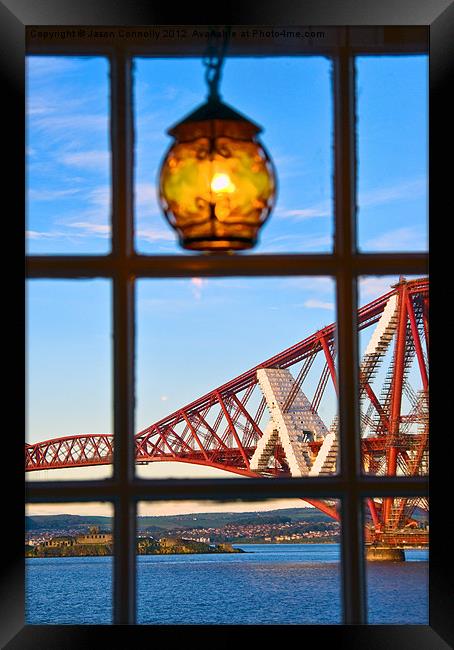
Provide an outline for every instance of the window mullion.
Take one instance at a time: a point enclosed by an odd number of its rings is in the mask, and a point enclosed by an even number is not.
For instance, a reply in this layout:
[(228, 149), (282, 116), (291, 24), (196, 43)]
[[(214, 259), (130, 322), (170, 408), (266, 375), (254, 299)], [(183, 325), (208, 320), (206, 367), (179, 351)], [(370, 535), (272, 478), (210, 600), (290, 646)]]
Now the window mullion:
[(114, 535), (114, 547), (113, 622), (117, 624), (135, 624), (136, 568), (136, 536), (135, 503), (131, 498), (130, 487), (133, 480), (135, 467), (134, 430), (134, 287), (129, 267), (129, 261), (133, 246), (133, 208), (132, 165), (133, 157), (131, 59), (119, 48), (114, 54), (111, 61), (111, 130), (112, 152), (112, 253), (117, 262), (114, 272), (113, 286), (114, 428), (114, 479), (119, 488), (115, 500)]
[(337, 331), (339, 387), (339, 439), (341, 474), (346, 486), (342, 501), (342, 541), (341, 548), (342, 570), (343, 608), (344, 624), (362, 624), (366, 622), (366, 599), (362, 515), (361, 501), (356, 486), (360, 471), (360, 449), (357, 378), (358, 359), (357, 344), (357, 314), (356, 279), (353, 258), (356, 252), (355, 189), (355, 93), (354, 59), (346, 44), (340, 50), (334, 64), (335, 210), (335, 250), (340, 262), (337, 274), (336, 292), (337, 300)]

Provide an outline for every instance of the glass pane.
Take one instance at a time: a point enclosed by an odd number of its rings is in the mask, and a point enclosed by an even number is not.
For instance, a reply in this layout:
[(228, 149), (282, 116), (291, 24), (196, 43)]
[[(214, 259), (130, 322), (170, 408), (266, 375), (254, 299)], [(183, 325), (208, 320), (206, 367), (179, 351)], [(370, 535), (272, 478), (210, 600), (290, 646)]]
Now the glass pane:
[(378, 56), (358, 57), (356, 61), (357, 76), (358, 154), (358, 239), (360, 249), (364, 251), (395, 251), (428, 250), (428, 57), (424, 55), (412, 56)]
[(63, 254), (108, 253), (110, 249), (110, 212), (111, 194), (109, 116), (109, 67), (107, 59), (99, 57), (28, 56), (26, 60), (27, 84), (26, 104), (27, 242), (27, 252), (33, 254)]
[(34, 625), (54, 625), (67, 624), (76, 625), (112, 623), (112, 554), (113, 550), (112, 527), (112, 505), (104, 503), (70, 503), (66, 504), (30, 504), (26, 507), (25, 530), (25, 566), (26, 594), (25, 609), (26, 623)]
[[(224, 101), (264, 128), (260, 138), (274, 162), (277, 174), (278, 194), (276, 205), (264, 227), (254, 252), (325, 252), (332, 250), (332, 115), (331, 62), (325, 57), (236, 58), (225, 59), (221, 92)], [(176, 234), (166, 222), (157, 201), (156, 188), (160, 164), (172, 140), (165, 131), (206, 100), (207, 90), (204, 79), (205, 69), (200, 59), (172, 60), (136, 58), (135, 64), (136, 167), (135, 171), (136, 233), (136, 247), (139, 252), (176, 254), (183, 252), (177, 242)]]
[[(203, 502), (175, 502), (160, 504), (143, 502), (139, 504), (137, 576), (138, 582), (138, 624), (229, 624), (328, 624), (341, 622), (339, 555), (340, 522), (298, 499), (252, 502), (239, 501), (227, 503)], [(338, 502), (331, 500), (328, 505), (335, 511)]]
[(27, 286), (27, 383), (26, 476), (32, 480), (86, 479), (103, 478), (111, 475), (112, 448), (111, 335), (111, 305), (110, 282), (106, 280), (78, 281), (51, 281), (31, 280)]
[(360, 390), (363, 466), (364, 472), (379, 475), (424, 475), (428, 473), (429, 453), (429, 383), (428, 348), (429, 326), (429, 281), (427, 277), (382, 277), (362, 277), (359, 282), (360, 312)]
[(334, 286), (331, 278), (308, 278), (148, 280), (137, 283), (137, 375), (136, 450), (139, 476), (143, 478), (174, 477), (285, 476), (310, 476), (335, 473), (337, 457), (337, 418)]
[[(365, 509), (366, 533), (366, 567), (368, 614), (368, 624), (429, 624), (428, 604), (429, 534), (428, 511), (428, 499), (412, 498), (375, 498), (366, 500)], [(388, 509), (395, 517), (384, 527), (379, 520), (381, 512)]]

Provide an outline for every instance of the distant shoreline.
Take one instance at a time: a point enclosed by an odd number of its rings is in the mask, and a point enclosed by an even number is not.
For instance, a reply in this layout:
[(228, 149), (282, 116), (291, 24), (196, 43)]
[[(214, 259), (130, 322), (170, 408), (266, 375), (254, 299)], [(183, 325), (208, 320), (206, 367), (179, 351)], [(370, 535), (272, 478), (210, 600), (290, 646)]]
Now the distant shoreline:
[[(229, 543), (220, 543), (215, 545), (178, 538), (164, 538), (160, 540), (154, 540), (150, 538), (137, 539), (136, 551), (138, 555), (170, 555), (240, 553), (244, 553), (243, 549), (235, 548)], [(75, 557), (94, 557), (113, 556), (113, 546), (110, 533), (108, 543), (80, 543), (73, 537), (56, 538), (49, 543), (40, 544), (36, 546), (25, 545), (25, 558), (34, 558)]]
[[(86, 557), (113, 557), (113, 552), (106, 552), (104, 553), (86, 553), (50, 554), (41, 554), (25, 555), (25, 559), (48, 559), (63, 558)], [(190, 555), (194, 554), (203, 555), (242, 553), (247, 552), (240, 549), (235, 549), (232, 551), (223, 550), (203, 551), (177, 551), (161, 552), (163, 551), (144, 553), (138, 553), (137, 555), (141, 556), (145, 555), (149, 556), (156, 555)]]
[[(172, 548), (147, 550), (147, 552), (138, 551), (137, 555), (189, 555), (196, 554), (203, 555), (241, 553), (253, 553), (253, 551), (245, 551), (236, 547), (262, 545), (295, 545), (299, 544), (308, 545), (337, 545), (341, 542), (306, 541), (304, 542), (296, 541), (288, 541), (284, 542), (251, 542), (231, 543), (231, 548), (222, 545), (210, 546), (199, 550), (187, 547), (183, 550), (177, 550)], [(71, 557), (113, 557), (113, 550), (100, 545), (100, 548), (92, 549), (88, 552), (84, 552), (78, 548), (72, 553), (69, 549), (64, 553), (56, 552), (61, 549), (54, 548), (52, 553), (47, 553), (35, 552), (25, 555), (26, 559), (49, 559)]]

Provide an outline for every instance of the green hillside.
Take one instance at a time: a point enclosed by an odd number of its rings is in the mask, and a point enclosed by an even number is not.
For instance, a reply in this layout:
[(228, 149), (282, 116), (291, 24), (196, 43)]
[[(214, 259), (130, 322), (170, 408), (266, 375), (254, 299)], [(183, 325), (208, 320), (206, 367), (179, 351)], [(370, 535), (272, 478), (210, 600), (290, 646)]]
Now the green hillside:
[[(146, 516), (138, 518), (138, 527), (139, 531), (148, 530), (163, 531), (186, 528), (216, 528), (231, 524), (251, 524), (280, 523), (304, 521), (310, 523), (318, 523), (332, 521), (327, 515), (313, 508), (297, 508), (293, 509), (274, 510), (265, 512), (254, 512), (200, 513), (166, 516)], [(99, 526), (103, 529), (111, 529), (112, 518), (104, 516), (85, 516), (63, 514), (59, 515), (39, 515), (26, 517), (26, 531), (63, 530), (85, 528), (95, 525)]]
[(70, 528), (85, 528), (96, 525), (106, 529), (111, 527), (112, 518), (105, 516), (84, 516), (65, 514), (59, 515), (47, 515), (25, 516), (25, 523), (26, 531), (43, 531), (50, 530), (55, 531), (62, 530), (66, 530)]

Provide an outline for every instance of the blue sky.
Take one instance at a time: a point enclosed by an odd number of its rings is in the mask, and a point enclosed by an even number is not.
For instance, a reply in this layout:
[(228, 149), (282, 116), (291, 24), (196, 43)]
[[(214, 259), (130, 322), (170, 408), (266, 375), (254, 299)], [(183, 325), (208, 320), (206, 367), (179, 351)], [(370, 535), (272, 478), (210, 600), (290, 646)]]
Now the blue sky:
[(26, 132), (27, 188), (27, 235), (28, 251), (35, 253), (57, 253), (80, 252), (107, 253), (110, 246), (108, 241), (110, 189), (108, 122), (108, 65), (104, 59), (86, 59), (66, 57), (28, 57), (27, 62), (27, 128)]
[[(333, 280), (325, 277), (290, 278), (244, 278), (144, 280), (137, 281), (136, 400), (136, 432), (209, 391), (336, 320)], [(27, 440), (31, 442), (80, 433), (108, 433), (112, 431), (111, 288), (108, 280), (34, 280), (28, 282), (27, 371)], [(140, 467), (140, 475), (151, 477), (180, 476), (226, 476), (217, 470), (167, 463)], [(359, 301), (364, 304), (388, 291), (398, 278), (394, 276), (361, 278)], [(33, 473), (33, 478), (99, 478), (110, 475), (109, 467)], [(329, 427), (335, 413), (337, 401), (329, 384), (318, 413)], [(314, 365), (305, 383), (304, 389), (311, 398), (322, 367), (321, 356)], [(364, 329), (360, 337), (360, 350), (364, 351), (372, 332)]]
[[(108, 61), (99, 57), (29, 57), (27, 64), (27, 240), (29, 253), (105, 253), (109, 251), (110, 182)], [(278, 199), (271, 219), (264, 227), (259, 245), (253, 252), (328, 252), (332, 245), (332, 134), (331, 61), (323, 57), (230, 59), (225, 64), (221, 89), (224, 100), (263, 126), (262, 140), (274, 160), (278, 178)], [(358, 171), (359, 243), (363, 250), (424, 250), (427, 246), (427, 56), (360, 57), (357, 61), (358, 83)], [(156, 198), (155, 184), (161, 160), (171, 141), (165, 130), (205, 99), (204, 67), (199, 59), (176, 60), (140, 58), (135, 60), (134, 108), (136, 117), (135, 176), (136, 248), (147, 253), (180, 253), (173, 233), (161, 215)]]
[(404, 57), (360, 57), (357, 62), (358, 123), (357, 127), (358, 145), (358, 239), (360, 248), (366, 251), (407, 250), (427, 250), (428, 150), (428, 61), (426, 56)]
[[(334, 287), (329, 278), (215, 279), (194, 278), (185, 280), (142, 280), (137, 283), (137, 430), (335, 320)], [(30, 254), (109, 253), (110, 175), (107, 60), (97, 57), (28, 57), (27, 70), (27, 247)], [(255, 252), (330, 252), (332, 241), (332, 130), (331, 63), (326, 57), (291, 58), (226, 60), (221, 89), (223, 99), (264, 127), (261, 138), (275, 162), (278, 179), (278, 201)], [(427, 56), (358, 58), (358, 167), (359, 245), (364, 250), (425, 250), (427, 246)], [(28, 340), (27, 441), (35, 441), (66, 434), (112, 432), (111, 351), (111, 287), (107, 280), (84, 281), (30, 281), (28, 289)], [(136, 115), (135, 177), (136, 247), (141, 253), (181, 253), (157, 205), (155, 184), (160, 162), (170, 142), (165, 130), (205, 99), (204, 69), (200, 60), (136, 59), (135, 68), (134, 107)], [(366, 278), (361, 284), (361, 304), (388, 290), (391, 278)], [(328, 420), (335, 407), (333, 399), (324, 406)]]

